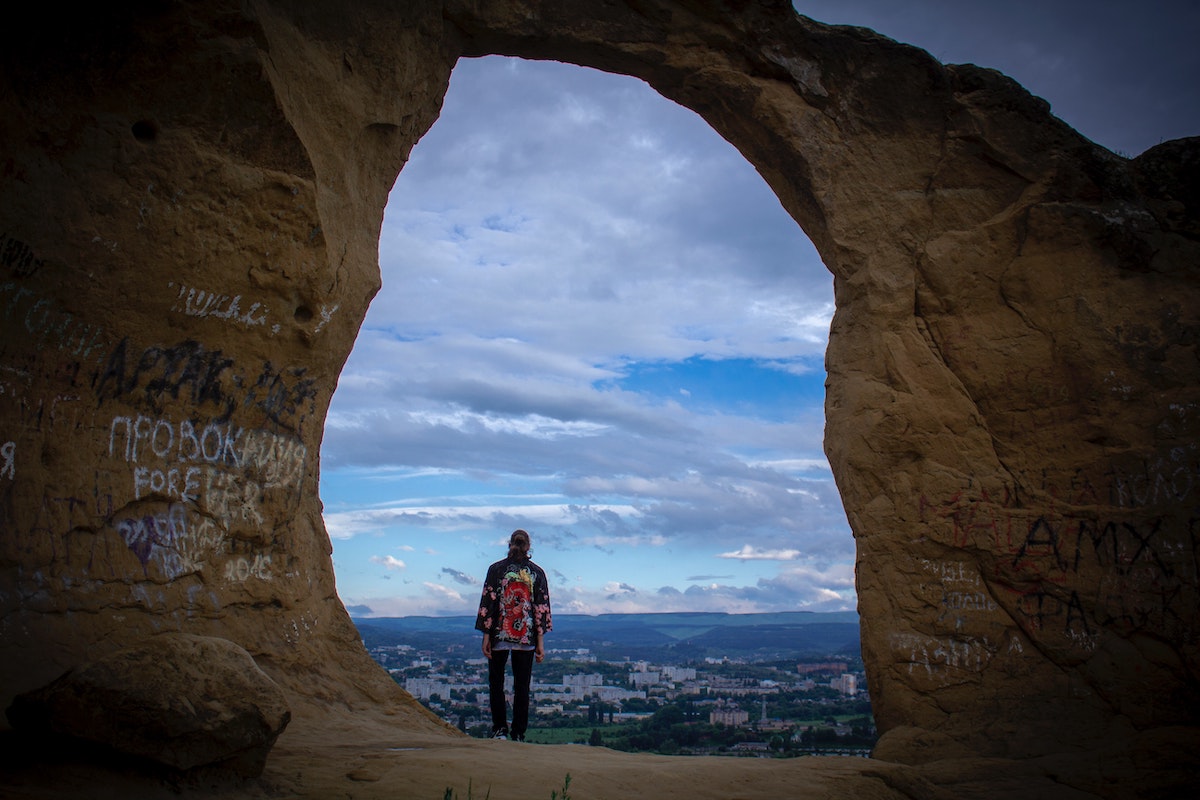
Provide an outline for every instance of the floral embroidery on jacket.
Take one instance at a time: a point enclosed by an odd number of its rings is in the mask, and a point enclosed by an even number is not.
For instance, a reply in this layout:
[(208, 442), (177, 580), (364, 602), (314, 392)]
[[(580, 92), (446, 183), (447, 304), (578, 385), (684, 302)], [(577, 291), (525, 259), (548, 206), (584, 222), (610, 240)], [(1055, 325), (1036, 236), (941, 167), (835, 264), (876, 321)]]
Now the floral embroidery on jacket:
[(548, 586), (544, 571), (531, 561), (520, 559), (504, 559), (490, 566), (484, 585), (475, 627), (490, 634), (494, 639), (520, 645), (535, 645), (537, 632), (545, 633), (551, 629), (551, 616)]

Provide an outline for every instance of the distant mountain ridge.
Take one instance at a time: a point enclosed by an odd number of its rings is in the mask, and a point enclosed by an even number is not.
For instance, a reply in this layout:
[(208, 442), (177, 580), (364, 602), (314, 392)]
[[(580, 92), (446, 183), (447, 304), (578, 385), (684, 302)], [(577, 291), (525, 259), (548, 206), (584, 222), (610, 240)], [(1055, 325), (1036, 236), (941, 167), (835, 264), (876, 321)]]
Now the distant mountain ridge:
[[(796, 612), (745, 614), (681, 612), (585, 615), (556, 613), (547, 646), (553, 649), (586, 649), (602, 658), (627, 658), (681, 661), (690, 658), (716, 657), (769, 659), (827, 656), (860, 656), (858, 612)], [(409, 644), (418, 649), (448, 649), (458, 645), (474, 647), (480, 635), (474, 630), (474, 617), (357, 617), (353, 619), (367, 645)]]

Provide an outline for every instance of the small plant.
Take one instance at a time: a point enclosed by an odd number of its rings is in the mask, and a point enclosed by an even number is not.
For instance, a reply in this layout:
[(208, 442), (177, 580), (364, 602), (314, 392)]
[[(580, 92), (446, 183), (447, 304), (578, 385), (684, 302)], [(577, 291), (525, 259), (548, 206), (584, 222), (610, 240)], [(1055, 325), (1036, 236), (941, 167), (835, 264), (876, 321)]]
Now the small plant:
[(564, 778), (563, 786), (560, 794), (557, 792), (552, 790), (551, 795), (551, 800), (570, 800), (568, 793), (568, 791), (571, 781), (571, 777), (569, 773), (567, 773)]
[[(564, 778), (563, 786), (560, 792), (552, 790), (551, 795), (551, 800), (570, 800), (568, 792), (571, 781), (571, 777), (568, 772)], [(452, 787), (446, 787), (442, 800), (457, 800), (457, 795)], [(472, 784), (469, 779), (466, 800), (473, 800), (472, 791)], [(490, 796), (490, 787), (484, 799), (489, 800)]]
[[(452, 787), (446, 787), (443, 798), (443, 800), (457, 800), (457, 796)], [(468, 792), (465, 800), (473, 800), (472, 783), (470, 779), (468, 782)], [(485, 795), (484, 800), (488, 800), (490, 797), (490, 787)]]

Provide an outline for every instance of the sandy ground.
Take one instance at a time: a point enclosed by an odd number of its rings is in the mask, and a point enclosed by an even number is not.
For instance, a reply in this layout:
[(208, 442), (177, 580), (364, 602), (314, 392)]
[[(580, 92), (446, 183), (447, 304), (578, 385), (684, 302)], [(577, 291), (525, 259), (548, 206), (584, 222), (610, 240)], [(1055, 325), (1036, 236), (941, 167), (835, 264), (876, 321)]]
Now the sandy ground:
[(835, 757), (776, 759), (642, 755), (580, 745), (543, 745), (473, 739), (442, 731), (403, 712), (391, 715), (311, 715), (295, 719), (275, 745), (261, 778), (244, 780), (212, 775), (184, 779), (154, 776), (115, 759), (89, 757), (25, 739), (10, 731), (0, 732), (0, 798), (11, 800), (169, 798), (187, 797), (250, 800), (330, 799), (371, 800), (445, 800), (448, 789), (456, 800), (561, 800), (567, 774), (570, 800), (627, 800), (632, 797), (665, 800), (801, 798), (870, 800), (988, 798), (1083, 797), (1062, 786), (1024, 777), (1019, 781), (1002, 765), (974, 765), (975, 779), (963, 783), (957, 768), (949, 778), (926, 770), (862, 758)]

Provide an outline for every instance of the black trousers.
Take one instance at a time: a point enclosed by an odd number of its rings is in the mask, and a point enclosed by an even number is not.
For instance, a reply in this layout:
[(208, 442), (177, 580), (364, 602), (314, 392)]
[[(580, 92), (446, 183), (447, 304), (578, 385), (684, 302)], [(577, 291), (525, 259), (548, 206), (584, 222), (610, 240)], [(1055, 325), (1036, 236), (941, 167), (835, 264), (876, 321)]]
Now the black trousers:
[[(531, 674), (535, 656), (535, 651), (493, 649), (489, 664), (489, 690), (493, 732), (508, 728), (512, 736), (525, 736), (528, 724)], [(512, 669), (514, 680), (512, 719), (511, 728), (507, 722), (507, 709), (504, 687), (505, 668), (510, 652), (512, 656)]]

